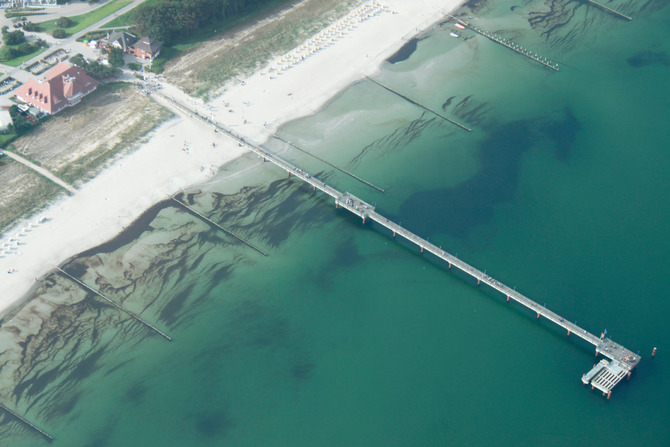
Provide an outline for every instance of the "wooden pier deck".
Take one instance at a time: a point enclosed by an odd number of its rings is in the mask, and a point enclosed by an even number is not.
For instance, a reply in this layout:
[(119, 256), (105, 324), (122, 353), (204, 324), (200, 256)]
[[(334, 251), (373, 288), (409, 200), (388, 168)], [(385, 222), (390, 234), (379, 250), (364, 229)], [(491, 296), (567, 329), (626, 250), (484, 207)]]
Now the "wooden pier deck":
[(559, 71), (559, 65), (545, 57), (538, 55), (538, 54), (526, 49), (515, 43), (495, 34), (482, 29), (468, 22), (450, 14), (446, 14), (446, 16), (459, 23), (463, 26), (493, 41), (494, 42), (504, 46), (511, 50), (516, 52), (554, 71)]
[[(609, 397), (612, 389), (623, 377), (628, 376), (641, 360), (640, 356), (608, 338), (598, 337), (527, 297), (427, 241), (376, 212), (374, 206), (348, 193), (343, 193), (328, 185), (273, 153), (249, 141), (244, 137), (216, 122), (212, 122), (205, 118), (193, 113), (188, 107), (160, 94), (164, 99), (190, 114), (190, 116), (202, 120), (247, 147), (265, 161), (269, 161), (285, 171), (291, 176), (296, 177), (333, 198), (337, 207), (341, 206), (360, 218), (364, 222), (371, 220), (392, 232), (394, 236), (399, 235), (418, 246), (422, 253), (428, 251), (438, 258), (448, 263), (449, 268), (455, 267), (477, 280), (478, 284), (484, 283), (505, 296), (508, 302), (511, 299), (535, 313), (538, 319), (543, 317), (567, 331), (567, 335), (573, 334), (595, 346), (596, 355), (601, 354), (612, 362), (593, 375), (590, 383)], [(617, 377), (611, 380), (612, 373)], [(623, 375), (619, 371), (626, 371)]]
[[(557, 314), (467, 263), (388, 219), (376, 212), (374, 206), (349, 193), (343, 193), (317, 179), (274, 154), (262, 149), (252, 146), (251, 150), (264, 159), (287, 171), (291, 175), (297, 177), (335, 199), (335, 206), (344, 208), (361, 218), (364, 223), (369, 220), (373, 221), (392, 232), (394, 236), (401, 236), (416, 245), (422, 253), (427, 252), (448, 263), (450, 269), (456, 267), (477, 281), (478, 285), (483, 283), (505, 296), (508, 302), (512, 300), (532, 311), (538, 318), (543, 317), (564, 329), (568, 335), (572, 334), (595, 346), (596, 354), (601, 354), (612, 361), (611, 369), (619, 369), (628, 373), (637, 366), (641, 358), (636, 354), (610, 339), (596, 336), (585, 329)], [(624, 376), (620, 376), (616, 382), (609, 382), (612, 387)], [(592, 380), (597, 380), (602, 374), (602, 372)]]
[(45, 431), (36, 426), (26, 419), (7, 407), (3, 404), (0, 404), (0, 408), (23, 423), (24, 424), (32, 429), (41, 435), (49, 441), (53, 441), (54, 437)]
[(172, 342), (172, 338), (148, 322), (138, 315), (124, 308), (104, 295), (68, 273), (57, 266), (55, 270), (57, 270), (65, 276), (85, 289), (95, 294), (114, 307), (130, 316), (167, 340)]

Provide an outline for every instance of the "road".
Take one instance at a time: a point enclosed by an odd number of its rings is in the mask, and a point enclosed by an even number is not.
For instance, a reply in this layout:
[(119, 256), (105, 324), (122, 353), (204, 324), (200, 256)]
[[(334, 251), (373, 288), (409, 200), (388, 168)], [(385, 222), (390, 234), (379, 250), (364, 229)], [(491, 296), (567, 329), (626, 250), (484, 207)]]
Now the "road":
[[(146, 0), (134, 0), (133, 2), (120, 9), (116, 12), (106, 17), (84, 29), (66, 38), (57, 40), (55, 44), (51, 42), (49, 48), (17, 67), (11, 67), (0, 63), (0, 72), (4, 73), (3, 78), (7, 76), (14, 78), (23, 83), (30, 79), (35, 79), (39, 78), (21, 67), (28, 67), (46, 56), (60, 49), (68, 50), (76, 52), (83, 52), (86, 47), (81, 43), (76, 41), (76, 39), (91, 31), (99, 29), (112, 20), (142, 4)], [(1, 96), (3, 104), (10, 105), (13, 103), (8, 99), (15, 93), (13, 91)], [(38, 37), (45, 38), (50, 41), (53, 40), (42, 33), (34, 33)]]

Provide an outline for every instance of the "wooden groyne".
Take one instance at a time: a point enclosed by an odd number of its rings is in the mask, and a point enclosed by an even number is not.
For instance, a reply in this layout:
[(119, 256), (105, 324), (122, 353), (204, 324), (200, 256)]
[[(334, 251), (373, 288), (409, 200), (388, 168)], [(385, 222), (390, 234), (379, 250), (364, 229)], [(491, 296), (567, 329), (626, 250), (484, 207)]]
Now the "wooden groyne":
[(265, 256), (268, 256), (268, 254), (259, 248), (227, 229), (197, 211), (183, 202), (172, 196), (171, 199), (189, 211), (193, 214), (202, 219), (211, 225), (217, 228), (241, 242), (246, 245)]
[[(224, 127), (217, 122), (211, 121), (207, 117), (199, 115), (193, 110), (177, 101), (173, 98), (169, 98), (161, 93), (157, 92), (153, 92), (153, 96), (161, 98), (171, 104), (176, 108), (192, 117), (197, 118), (210, 125), (217, 130), (225, 133), (237, 141), (242, 144), (251, 145), (244, 137), (236, 134), (229, 129)], [(273, 135), (273, 137), (288, 144), (294, 148), (320, 161), (373, 188), (381, 192), (386, 192), (383, 188), (379, 187), (355, 174), (340, 167), (312, 153), (277, 135)]]
[(54, 437), (45, 431), (41, 429), (27, 420), (26, 419), (7, 407), (3, 404), (0, 404), (0, 408), (23, 423), (24, 424), (32, 429), (41, 435), (49, 441), (53, 441)]
[(117, 309), (123, 312), (144, 325), (167, 340), (172, 342), (172, 338), (133, 312), (124, 308), (93, 288), (86, 284), (82, 281), (74, 277), (65, 271), (58, 267), (55, 267), (58, 271), (71, 280), (87, 290), (95, 294)]
[(275, 138), (306, 154), (336, 169), (365, 184), (383, 193), (385, 190), (377, 186), (366, 180), (365, 180), (349, 171), (339, 167), (328, 161), (302, 148), (291, 142), (286, 140), (278, 135), (274, 135), (274, 139)]
[(545, 57), (538, 55), (538, 54), (526, 49), (515, 43), (495, 34), (482, 29), (470, 23), (450, 14), (447, 14), (448, 17), (454, 20), (463, 26), (489, 39), (494, 42), (504, 46), (554, 71), (559, 71), (559, 65)]
[(599, 3), (592, 0), (586, 0), (587, 3), (592, 5), (605, 11), (618, 17), (628, 21), (632, 21), (632, 18), (617, 11), (604, 5)]
[(366, 75), (365, 77), (369, 80), (377, 85), (415, 105), (439, 117), (448, 122), (457, 126), (466, 131), (471, 132), (471, 129), (457, 122), (418, 102), (382, 83), (371, 78)]

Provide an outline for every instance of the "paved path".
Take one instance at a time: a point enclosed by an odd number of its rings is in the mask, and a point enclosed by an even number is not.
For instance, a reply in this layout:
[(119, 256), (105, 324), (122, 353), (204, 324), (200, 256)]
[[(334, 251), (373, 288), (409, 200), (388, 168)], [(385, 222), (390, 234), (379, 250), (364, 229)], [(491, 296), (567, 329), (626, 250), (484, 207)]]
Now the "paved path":
[(72, 194), (74, 194), (78, 191), (73, 187), (62, 180), (46, 169), (41, 167), (18, 155), (12, 152), (0, 150), (0, 155), (5, 155), (19, 163), (23, 164), (30, 169), (45, 177), (60, 186), (65, 189)]

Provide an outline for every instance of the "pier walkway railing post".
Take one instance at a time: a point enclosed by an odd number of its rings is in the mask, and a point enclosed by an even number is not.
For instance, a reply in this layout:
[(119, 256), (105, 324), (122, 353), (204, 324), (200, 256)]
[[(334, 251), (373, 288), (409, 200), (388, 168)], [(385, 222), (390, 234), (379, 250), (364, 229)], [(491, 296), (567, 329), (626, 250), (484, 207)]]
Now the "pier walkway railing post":
[[(479, 284), (483, 283), (502, 294), (508, 301), (512, 299), (532, 311), (539, 317), (543, 317), (566, 330), (568, 334), (574, 334), (596, 347), (596, 352), (612, 360), (606, 367), (591, 376), (590, 383), (608, 396), (615, 385), (641, 361), (640, 356), (607, 338), (598, 337), (564, 318), (520, 293), (488, 275), (471, 266), (462, 260), (387, 219), (375, 211), (374, 206), (349, 193), (343, 193), (319, 180), (268, 150), (248, 141), (245, 137), (241, 136), (217, 123), (209, 123), (216, 129), (220, 130), (243, 145), (247, 145), (249, 149), (265, 161), (269, 161), (289, 174), (291, 178), (296, 177), (335, 199), (336, 208), (342, 207), (366, 221), (367, 218), (390, 230), (394, 236), (399, 235), (440, 259), (447, 262), (450, 268), (455, 267), (474, 278)], [(558, 66), (547, 60), (540, 60), (536, 55), (514, 48), (514, 44), (500, 42), (489, 33), (470, 28), (554, 70), (558, 70)], [(465, 26), (470, 24), (455, 17), (447, 15)], [(428, 110), (430, 110), (408, 98), (404, 98)], [(188, 111), (187, 107), (179, 105), (184, 110)]]
[(422, 253), (428, 252), (448, 263), (450, 268), (454, 266), (475, 279), (479, 285), (483, 283), (504, 295), (508, 301), (511, 299), (534, 312), (538, 318), (543, 317), (566, 330), (568, 334), (574, 334), (591, 344), (603, 355), (611, 359), (614, 365), (604, 369), (601, 375), (595, 377), (592, 382), (596, 388), (609, 392), (623, 376), (619, 374), (612, 380), (604, 381), (602, 385), (599, 380), (603, 381), (602, 374), (611, 377), (611, 371), (621, 370), (627, 372), (631, 371), (640, 362), (640, 357), (622, 346), (609, 339), (600, 338), (580, 327), (518, 292), (516, 288), (512, 289), (489, 275), (471, 266), (462, 260), (386, 218), (375, 211), (374, 206), (349, 193), (343, 193), (327, 185), (273, 153), (256, 147), (250, 148), (264, 159), (269, 161), (334, 198), (337, 207), (342, 207), (362, 218), (364, 222), (369, 219), (391, 231), (394, 236), (400, 235), (420, 248)]

